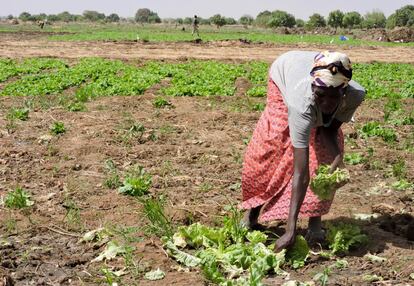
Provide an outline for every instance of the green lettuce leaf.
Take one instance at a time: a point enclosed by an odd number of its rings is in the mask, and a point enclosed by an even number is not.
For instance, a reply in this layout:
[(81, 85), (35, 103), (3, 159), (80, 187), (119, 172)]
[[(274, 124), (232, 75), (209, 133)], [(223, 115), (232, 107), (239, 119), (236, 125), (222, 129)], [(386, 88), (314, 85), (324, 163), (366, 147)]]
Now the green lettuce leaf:
[(328, 225), (327, 239), (329, 243), (330, 248), (334, 254), (343, 253), (347, 253), (350, 248), (359, 246), (366, 243), (368, 239), (366, 235), (362, 233), (360, 228), (356, 225), (349, 224), (340, 222), (334, 225), (332, 224)]
[(292, 266), (294, 269), (300, 268), (304, 266), (307, 259), (308, 258), (310, 249), (304, 237), (300, 235), (296, 236), (296, 237), (294, 245), (287, 251), (286, 255), (286, 259)]
[(187, 227), (180, 227), (179, 232), (180, 236), (185, 240), (188, 245), (194, 248), (205, 247), (210, 247), (214, 246), (216, 247), (220, 244), (224, 243), (225, 239), (224, 232), (217, 229), (205, 226), (199, 223), (195, 223)]
[(157, 270), (151, 271), (146, 273), (144, 277), (146, 279), (151, 281), (160, 280), (164, 278), (165, 276), (165, 274), (162, 270), (158, 269)]
[(172, 241), (169, 240), (164, 243), (164, 248), (165, 248), (168, 255), (169, 255), (182, 264), (188, 267), (195, 267), (200, 265), (201, 259), (187, 253), (178, 249), (174, 244)]
[(312, 178), (310, 183), (310, 187), (313, 193), (318, 196), (322, 200), (331, 200), (333, 197), (336, 190), (347, 183), (350, 179), (349, 172), (344, 169), (337, 169), (332, 173), (330, 173), (330, 167), (326, 165), (322, 165), (316, 170), (316, 175)]
[(248, 241), (249, 241), (253, 244), (260, 243), (265, 243), (267, 239), (267, 235), (260, 231), (253, 231), (248, 233), (247, 233), (246, 237)]

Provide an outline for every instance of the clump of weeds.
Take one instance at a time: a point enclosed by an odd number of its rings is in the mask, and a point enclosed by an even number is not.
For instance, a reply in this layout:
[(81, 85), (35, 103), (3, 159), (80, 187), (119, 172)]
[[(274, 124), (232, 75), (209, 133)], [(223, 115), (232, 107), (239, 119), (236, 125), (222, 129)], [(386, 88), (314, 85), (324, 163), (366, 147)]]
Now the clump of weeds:
[(64, 123), (59, 121), (55, 121), (50, 127), (50, 132), (54, 135), (60, 135), (65, 133), (66, 131), (66, 129)]
[(166, 200), (164, 196), (157, 197), (144, 197), (138, 200), (142, 203), (144, 216), (149, 223), (145, 226), (144, 230), (147, 235), (155, 235), (159, 237), (166, 237), (171, 238), (174, 232), (175, 228), (173, 224), (171, 219), (167, 216), (165, 212), (165, 208)]
[(169, 101), (162, 97), (158, 97), (154, 99), (153, 104), (154, 107), (159, 108), (172, 107), (173, 105)]
[(148, 191), (152, 184), (152, 176), (144, 170), (143, 166), (135, 165), (127, 171), (126, 175), (119, 190), (120, 193), (131, 196), (138, 197), (142, 196), (148, 193)]
[(119, 172), (115, 165), (114, 161), (110, 159), (109, 159), (105, 161), (106, 177), (103, 185), (110, 189), (115, 189), (121, 186), (122, 185), (122, 181), (121, 183)]

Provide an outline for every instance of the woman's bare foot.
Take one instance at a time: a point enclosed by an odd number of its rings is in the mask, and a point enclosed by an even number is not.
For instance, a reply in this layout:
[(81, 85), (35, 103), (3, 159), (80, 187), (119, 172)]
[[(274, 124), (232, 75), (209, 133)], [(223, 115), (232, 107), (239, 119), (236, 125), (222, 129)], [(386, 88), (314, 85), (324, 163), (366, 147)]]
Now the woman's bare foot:
[(321, 230), (317, 232), (310, 230), (308, 230), (305, 236), (305, 238), (309, 245), (313, 246), (314, 245), (320, 244), (324, 244), (326, 236), (326, 232), (322, 229)]

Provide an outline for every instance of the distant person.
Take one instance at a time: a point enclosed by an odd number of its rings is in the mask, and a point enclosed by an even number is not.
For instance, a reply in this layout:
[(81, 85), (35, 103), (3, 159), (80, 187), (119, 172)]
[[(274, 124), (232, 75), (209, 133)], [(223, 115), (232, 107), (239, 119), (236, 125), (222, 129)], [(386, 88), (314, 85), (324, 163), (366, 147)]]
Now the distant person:
[(192, 34), (194, 37), (195, 32), (197, 35), (197, 37), (201, 37), (199, 35), (199, 21), (197, 15), (194, 15), (193, 21), (192, 24), (193, 29), (192, 30)]
[(45, 25), (45, 21), (39, 20), (38, 25), (41, 29), (43, 29)]
[(325, 236), (321, 223), (321, 216), (329, 212), (333, 200), (320, 200), (308, 187), (310, 179), (321, 164), (330, 164), (331, 172), (343, 165), (344, 139), (340, 126), (345, 122), (351, 121), (354, 113), (365, 97), (365, 89), (356, 82), (351, 80), (352, 76), (351, 62), (345, 54), (327, 51), (321, 53), (306, 51), (290, 51), (277, 58), (270, 68), (267, 95), (267, 105), (258, 122), (244, 156), (242, 176), (242, 208), (247, 210), (243, 223), (251, 229), (261, 229), (260, 223), (278, 220), (287, 220), (286, 233), (276, 241), (277, 251), (291, 246), (295, 241), (298, 217), (309, 218), (308, 232), (306, 238), (312, 243), (324, 241)]
[(47, 18), (43, 20), (44, 21), (40, 20), (38, 22), (38, 24), (41, 29), (43, 29), (47, 23)]

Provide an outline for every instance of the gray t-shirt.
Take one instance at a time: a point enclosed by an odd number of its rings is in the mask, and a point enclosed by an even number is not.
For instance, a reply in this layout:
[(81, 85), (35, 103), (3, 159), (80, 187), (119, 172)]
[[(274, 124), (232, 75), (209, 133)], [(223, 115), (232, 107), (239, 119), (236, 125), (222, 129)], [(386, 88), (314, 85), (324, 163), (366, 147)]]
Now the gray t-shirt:
[[(309, 146), (309, 140), (311, 128), (323, 126), (322, 113), (314, 101), (311, 88), (312, 78), (310, 75), (317, 52), (303, 51), (291, 51), (283, 54), (275, 60), (270, 69), (270, 77), (279, 88), (283, 97), (285, 103), (288, 108), (288, 121), (292, 145), (296, 148), (305, 148)], [(332, 118), (342, 122), (349, 122), (352, 118), (355, 111), (365, 97), (365, 89), (356, 82), (351, 80), (346, 90), (345, 95)]]

